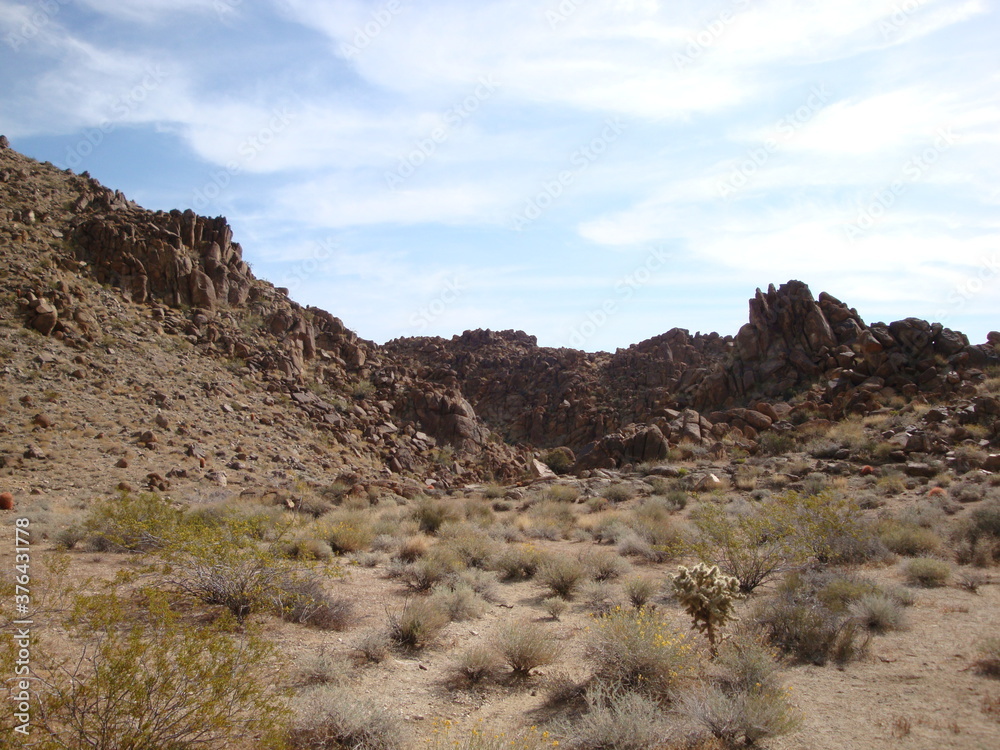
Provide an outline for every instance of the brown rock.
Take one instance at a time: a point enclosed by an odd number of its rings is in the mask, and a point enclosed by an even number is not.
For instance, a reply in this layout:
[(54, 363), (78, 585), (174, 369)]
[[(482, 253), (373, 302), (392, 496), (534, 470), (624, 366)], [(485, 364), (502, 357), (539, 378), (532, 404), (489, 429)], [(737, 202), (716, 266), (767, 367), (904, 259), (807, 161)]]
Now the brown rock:
[(48, 415), (40, 412), (39, 414), (35, 415), (32, 421), (36, 426), (47, 429), (53, 426), (53, 419)]
[(13, 495), (9, 492), (0, 493), (0, 510), (13, 510), (14, 506), (14, 499)]

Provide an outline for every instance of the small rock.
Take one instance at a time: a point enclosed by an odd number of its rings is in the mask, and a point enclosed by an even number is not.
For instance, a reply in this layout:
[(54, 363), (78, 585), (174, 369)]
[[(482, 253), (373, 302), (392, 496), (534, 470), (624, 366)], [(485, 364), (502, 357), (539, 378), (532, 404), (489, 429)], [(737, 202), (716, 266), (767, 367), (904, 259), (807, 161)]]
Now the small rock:
[(0, 493), (0, 510), (12, 510), (14, 507), (14, 498), (12, 494), (8, 492)]
[(40, 413), (35, 415), (32, 421), (36, 426), (47, 429), (53, 426), (53, 420), (48, 414)]
[(46, 455), (37, 445), (31, 445), (23, 454), (23, 458), (41, 460), (46, 459)]
[(122, 458), (116, 463), (116, 467), (121, 469), (125, 469), (129, 467), (129, 463), (126, 458)]
[(161, 414), (157, 414), (155, 421), (158, 426), (162, 429), (167, 429), (169, 426), (169, 420), (165, 415)]

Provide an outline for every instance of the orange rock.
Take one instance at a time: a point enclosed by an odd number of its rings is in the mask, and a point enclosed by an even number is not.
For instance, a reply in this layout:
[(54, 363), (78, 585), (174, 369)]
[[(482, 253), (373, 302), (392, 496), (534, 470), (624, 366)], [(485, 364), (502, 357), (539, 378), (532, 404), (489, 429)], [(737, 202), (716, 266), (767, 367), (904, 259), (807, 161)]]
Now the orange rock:
[(12, 494), (8, 492), (3, 492), (5, 493), (0, 493), (0, 510), (13, 510), (14, 506), (14, 498)]

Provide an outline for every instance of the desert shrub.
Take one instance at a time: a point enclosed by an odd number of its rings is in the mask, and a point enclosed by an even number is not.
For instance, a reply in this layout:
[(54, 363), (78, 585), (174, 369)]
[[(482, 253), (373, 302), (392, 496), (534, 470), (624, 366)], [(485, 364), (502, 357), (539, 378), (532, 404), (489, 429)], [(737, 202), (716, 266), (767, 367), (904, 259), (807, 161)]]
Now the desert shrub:
[(714, 504), (705, 503), (692, 514), (692, 521), (699, 534), (691, 544), (692, 552), (704, 561), (719, 563), (721, 569), (738, 580), (740, 591), (747, 595), (796, 561), (799, 556), (790, 541), (793, 531), (779, 514), (772, 513), (770, 505), (750, 508), (746, 512), (733, 514)]
[(592, 549), (580, 555), (580, 560), (590, 577), (596, 581), (606, 581), (616, 579), (628, 571), (629, 563), (616, 553), (606, 549)]
[(490, 500), (499, 499), (503, 497), (506, 491), (506, 488), (498, 484), (488, 484), (483, 490), (483, 497)]
[(551, 500), (546, 500), (532, 506), (526, 514), (518, 517), (516, 523), (523, 532), (530, 537), (557, 540), (565, 538), (575, 526), (576, 517), (572, 505)]
[(673, 731), (667, 715), (657, 702), (646, 695), (596, 683), (586, 693), (587, 712), (571, 723), (565, 722), (557, 726), (558, 733), (566, 737), (567, 744), (575, 750), (645, 750), (664, 746), (664, 741)]
[(261, 666), (272, 658), (273, 648), (253, 634), (238, 637), (214, 627), (188, 625), (178, 618), (160, 595), (147, 591), (146, 608), (139, 617), (114, 595), (78, 599), (72, 630), (75, 642), (84, 644), (80, 656), (39, 672), (36, 732), (44, 736), (45, 747), (88, 748), (103, 750), (196, 747), (222, 747), (233, 736), (259, 736), (259, 747), (276, 746), (283, 716), (280, 702), (261, 679)]
[(591, 612), (604, 615), (620, 603), (616, 599), (613, 586), (607, 582), (593, 581), (587, 581), (580, 588), (580, 598), (585, 607)]
[(407, 601), (399, 612), (388, 614), (388, 631), (390, 640), (399, 647), (409, 649), (419, 649), (428, 645), (449, 622), (448, 614), (441, 609), (438, 603), (426, 598), (414, 598)]
[(464, 621), (481, 617), (486, 607), (484, 600), (468, 584), (457, 581), (453, 581), (447, 584), (438, 586), (433, 589), (430, 600), (439, 608), (446, 613), (451, 621)]
[(659, 583), (655, 580), (649, 577), (641, 577), (637, 576), (625, 580), (623, 586), (625, 595), (636, 609), (640, 609), (646, 605), (659, 589)]
[(565, 599), (569, 599), (587, 574), (584, 567), (578, 560), (562, 555), (553, 555), (548, 557), (539, 565), (536, 575), (537, 580), (549, 589), (552, 593)]
[(632, 498), (635, 493), (631, 486), (624, 484), (613, 484), (604, 490), (602, 494), (604, 498), (613, 503), (619, 503), (624, 502)]
[(498, 589), (496, 576), (491, 572), (475, 568), (471, 568), (457, 572), (455, 577), (455, 581), (468, 586), (480, 597), (487, 602), (495, 603), (498, 599), (497, 589)]
[(875, 633), (883, 633), (903, 629), (905, 625), (902, 606), (894, 597), (881, 593), (872, 593), (863, 596), (851, 604), (850, 612), (861, 626)]
[(977, 594), (980, 587), (988, 583), (988, 577), (981, 572), (973, 570), (963, 570), (958, 575), (956, 579), (956, 586), (973, 594)]
[(466, 567), (488, 568), (499, 550), (499, 544), (484, 531), (469, 524), (447, 524), (439, 530), (440, 543), (452, 551), (462, 562)]
[(773, 456), (783, 455), (795, 449), (795, 440), (793, 435), (787, 432), (766, 431), (758, 436), (758, 445), (759, 449), (764, 455)]
[(327, 685), (340, 685), (345, 682), (352, 666), (345, 657), (338, 656), (321, 647), (317, 650), (309, 652), (298, 660), (295, 670), (295, 683), (300, 686)]
[(282, 555), (294, 560), (313, 561), (328, 561), (334, 558), (334, 551), (325, 541), (309, 538), (301, 538), (279, 545)]
[(857, 504), (853, 499), (828, 492), (805, 496), (792, 492), (778, 497), (768, 505), (768, 512), (781, 520), (777, 522), (790, 531), (789, 539), (796, 551), (816, 559), (819, 563), (836, 564), (860, 563), (866, 561), (885, 558), (887, 552), (877, 536), (873, 525), (865, 520)]
[(493, 649), (483, 644), (475, 644), (455, 658), (451, 665), (451, 670), (455, 677), (466, 684), (475, 685), (482, 683), (495, 675), (500, 665), (499, 658)]
[(977, 659), (974, 666), (978, 673), (989, 677), (1000, 678), (1000, 638), (994, 637), (985, 640), (977, 647)]
[(879, 525), (879, 537), (889, 551), (904, 556), (914, 556), (931, 554), (937, 552), (941, 546), (941, 538), (930, 529), (911, 524), (889, 521)]
[(547, 466), (554, 472), (558, 474), (566, 474), (572, 469), (573, 463), (573, 455), (569, 450), (562, 448), (558, 448), (547, 451), (543, 454), (541, 460)]
[(621, 520), (633, 533), (633, 539), (623, 535), (618, 541), (620, 554), (637, 554), (653, 562), (663, 562), (674, 558), (682, 549), (682, 535), (672, 516), (672, 511), (669, 501), (662, 498), (649, 498), (631, 512), (624, 514)]
[(84, 523), (88, 538), (88, 546), (98, 551), (115, 551), (144, 552), (162, 548), (176, 533), (182, 522), (184, 512), (153, 493), (143, 493), (138, 495), (124, 494), (117, 499), (100, 501), (91, 510)]
[(547, 628), (536, 623), (523, 621), (517, 622), (502, 623), (494, 633), (491, 639), (493, 647), (511, 669), (515, 676), (526, 677), (532, 669), (554, 663), (560, 652), (560, 646)]
[(609, 686), (653, 692), (658, 695), (666, 695), (680, 679), (692, 673), (695, 660), (694, 646), (687, 634), (675, 632), (664, 616), (647, 608), (632, 610), (617, 607), (596, 621), (590, 632), (586, 649), (586, 659), (594, 668), (595, 678)]
[(546, 490), (545, 495), (546, 499), (558, 502), (573, 503), (580, 497), (580, 491), (578, 487), (571, 485), (552, 485)]
[(947, 562), (932, 558), (915, 558), (905, 564), (903, 571), (909, 584), (924, 587), (939, 587), (945, 585), (951, 574), (951, 567)]
[(354, 602), (350, 599), (332, 596), (326, 591), (322, 581), (318, 576), (297, 574), (285, 576), (275, 583), (271, 595), (276, 612), (284, 620), (325, 630), (341, 631), (347, 628), (354, 618)]
[(547, 614), (554, 620), (558, 621), (563, 613), (567, 610), (569, 605), (563, 598), (557, 597), (550, 597), (543, 600), (542, 607)]
[(380, 663), (388, 657), (392, 643), (388, 630), (370, 629), (362, 633), (354, 647), (367, 662)]
[(422, 497), (418, 501), (413, 510), (413, 517), (418, 523), (420, 530), (428, 534), (435, 534), (443, 524), (450, 521), (454, 522), (460, 520), (460, 513), (453, 503), (438, 498)]
[[(810, 574), (789, 573), (772, 599), (759, 603), (750, 619), (762, 631), (770, 644), (799, 661), (821, 665), (831, 660), (839, 664), (843, 664), (862, 655), (868, 644), (868, 634), (851, 615), (845, 602), (855, 600), (844, 596), (842, 584), (836, 582), (841, 576), (826, 573)], [(856, 586), (859, 597), (872, 592), (870, 586)]]
[(334, 551), (340, 553), (350, 553), (364, 550), (369, 548), (376, 535), (369, 514), (362, 511), (352, 510), (338, 510), (324, 515), (321, 535)]
[(542, 556), (538, 549), (529, 544), (513, 544), (507, 546), (497, 557), (494, 562), (494, 566), (500, 578), (505, 581), (526, 580), (534, 577), (542, 561)]
[(407, 740), (402, 719), (390, 710), (374, 702), (359, 697), (356, 692), (343, 687), (331, 686), (316, 686), (295, 697), (292, 705), (293, 717), (289, 733), (291, 747), (313, 750), (403, 750)]
[(411, 563), (424, 556), (430, 548), (430, 543), (427, 537), (423, 536), (410, 536), (401, 541), (393, 557), (405, 563)]
[(717, 566), (707, 566), (702, 562), (690, 568), (679, 565), (678, 572), (671, 579), (674, 596), (691, 617), (693, 622), (693, 628), (706, 635), (713, 657), (717, 651), (717, 644), (720, 638), (718, 630), (735, 618), (734, 607), (737, 600), (746, 597), (740, 590), (739, 583), (736, 578), (722, 574)]
[(207, 531), (179, 542), (163, 552), (169, 563), (169, 571), (164, 577), (166, 583), (184, 595), (206, 604), (225, 606), (238, 621), (242, 621), (252, 613), (269, 608), (272, 604), (275, 593), (291, 574), (289, 563), (269, 550), (262, 549), (238, 536), (231, 536), (222, 531)]
[(55, 534), (54, 541), (57, 548), (63, 550), (72, 550), (81, 542), (87, 538), (87, 533), (86, 529), (78, 525), (74, 524), (60, 530)]
[(726, 747), (735, 747), (739, 744), (754, 746), (761, 740), (789, 733), (800, 727), (801, 719), (789, 702), (784, 691), (760, 688), (749, 690), (729, 691), (718, 685), (708, 685), (685, 695), (681, 702), (680, 713), (695, 723), (703, 727), (713, 736), (724, 742)]
[(433, 728), (432, 735), (425, 746), (429, 750), (511, 750), (515, 748), (522, 750), (551, 750), (560, 743), (550, 740), (550, 732), (533, 727), (525, 730), (514, 730), (497, 727), (485, 727), (480, 720), (468, 728), (464, 728), (456, 722), (449, 720), (433, 720), (431, 724)]
[(445, 547), (435, 546), (423, 557), (404, 567), (401, 572), (401, 577), (404, 582), (416, 591), (427, 591), (450, 578), (464, 567), (459, 557), (451, 550)]

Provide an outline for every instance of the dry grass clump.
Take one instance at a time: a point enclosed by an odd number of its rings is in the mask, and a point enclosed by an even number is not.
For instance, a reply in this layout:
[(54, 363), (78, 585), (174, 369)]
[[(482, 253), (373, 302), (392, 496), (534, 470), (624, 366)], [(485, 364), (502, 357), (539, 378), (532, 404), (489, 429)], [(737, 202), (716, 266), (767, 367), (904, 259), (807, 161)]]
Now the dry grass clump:
[(850, 608), (851, 613), (861, 626), (876, 634), (905, 629), (905, 618), (902, 605), (895, 597), (878, 592), (864, 595), (853, 603)]
[(362, 633), (354, 647), (365, 661), (373, 663), (382, 663), (389, 655), (392, 643), (388, 630), (370, 629)]
[(594, 623), (587, 645), (586, 658), (593, 667), (596, 679), (608, 686), (665, 695), (683, 678), (692, 674), (696, 657), (694, 644), (688, 634), (676, 632), (662, 615), (646, 608), (630, 610), (617, 607)]
[(451, 671), (455, 679), (459, 682), (466, 685), (478, 685), (493, 678), (501, 666), (501, 662), (495, 650), (489, 646), (478, 642), (459, 655), (451, 664)]
[(942, 548), (942, 540), (937, 534), (928, 528), (904, 522), (887, 520), (879, 524), (879, 538), (889, 551), (899, 555), (912, 557), (937, 553)]
[(468, 523), (448, 523), (439, 530), (439, 545), (453, 552), (465, 566), (485, 569), (490, 567), (493, 560), (500, 551), (500, 544), (481, 529)]
[(531, 506), (527, 513), (518, 516), (515, 522), (517, 528), (530, 538), (539, 538), (557, 541), (568, 537), (576, 525), (576, 515), (573, 504), (552, 500), (544, 500)]
[(598, 683), (588, 689), (585, 696), (587, 711), (574, 722), (563, 722), (556, 726), (557, 732), (566, 738), (567, 745), (575, 750), (646, 750), (665, 746), (665, 741), (675, 733), (667, 714), (657, 701), (647, 695)]
[(675, 558), (682, 548), (682, 531), (672, 516), (672, 507), (669, 501), (663, 498), (655, 497), (647, 499), (632, 511), (619, 516), (621, 526), (616, 531), (616, 541), (619, 553), (623, 555), (635, 555), (652, 562), (664, 562)]
[(289, 742), (292, 747), (313, 750), (401, 750), (406, 746), (407, 739), (401, 717), (377, 703), (359, 697), (355, 692), (343, 687), (323, 685), (312, 688), (297, 696), (292, 703), (293, 717), (289, 731)]
[(953, 530), (953, 538), (956, 544), (956, 556), (959, 562), (964, 564), (969, 563), (981, 567), (986, 567), (1000, 560), (1000, 501), (988, 501), (972, 510), (968, 517)]
[(508, 544), (494, 560), (493, 566), (500, 579), (506, 581), (528, 580), (534, 577), (543, 559), (541, 552), (533, 544)]
[(550, 597), (543, 600), (542, 607), (547, 614), (555, 621), (559, 621), (561, 616), (569, 607), (565, 599), (558, 597)]
[(903, 569), (907, 582), (911, 585), (930, 588), (944, 586), (950, 577), (951, 573), (951, 566), (945, 561), (932, 558), (916, 558), (907, 562)]
[(412, 517), (417, 521), (420, 531), (429, 534), (434, 534), (447, 522), (456, 522), (462, 519), (461, 508), (452, 501), (439, 498), (421, 497), (417, 501), (412, 510)]
[(450, 621), (447, 613), (434, 601), (428, 598), (414, 598), (407, 601), (398, 613), (390, 613), (388, 619), (388, 634), (390, 639), (396, 646), (406, 649), (419, 649), (427, 646)]
[(978, 648), (978, 657), (974, 665), (977, 672), (983, 675), (996, 678), (1000, 678), (1000, 638), (995, 637), (987, 639), (980, 644)]
[(337, 553), (349, 553), (367, 550), (376, 536), (370, 513), (364, 511), (339, 509), (322, 516), (319, 534), (330, 546)]
[(571, 485), (551, 485), (545, 492), (545, 498), (556, 502), (571, 503), (576, 502), (579, 498), (581, 493), (578, 487)]
[(325, 630), (341, 631), (347, 629), (354, 619), (354, 602), (348, 598), (331, 596), (326, 590), (322, 580), (315, 576), (298, 576), (287, 576), (275, 585), (272, 596), (276, 612), (284, 620)]
[(593, 581), (607, 581), (616, 579), (627, 573), (630, 567), (627, 561), (613, 551), (601, 548), (586, 551), (579, 556), (580, 561)]
[(294, 681), (296, 685), (304, 686), (325, 685), (341, 685), (345, 683), (352, 667), (347, 659), (330, 653), (322, 647), (315, 651), (311, 651), (299, 660), (295, 668)]
[(636, 576), (625, 580), (623, 585), (624, 593), (633, 606), (640, 609), (646, 605), (660, 589), (660, 583), (651, 577), (646, 577)]
[(435, 586), (444, 582), (464, 568), (462, 561), (454, 551), (446, 547), (440, 546), (434, 546), (426, 555), (396, 571), (403, 582), (416, 591), (428, 591)]
[(536, 575), (536, 579), (550, 590), (552, 594), (566, 599), (571, 598), (574, 592), (587, 576), (587, 570), (579, 560), (563, 555), (551, 555), (544, 559), (538, 567)]
[(611, 503), (620, 503), (628, 501), (635, 495), (635, 491), (630, 485), (624, 484), (613, 484), (602, 491), (602, 496)]
[(511, 669), (515, 677), (527, 677), (532, 669), (554, 663), (561, 650), (560, 645), (548, 629), (537, 623), (526, 621), (516, 622), (512, 621), (501, 624), (492, 635), (491, 642), (493, 647)]
[(430, 600), (433, 604), (446, 613), (450, 621), (465, 621), (481, 617), (486, 608), (486, 603), (469, 584), (457, 580), (435, 587), (432, 591)]

